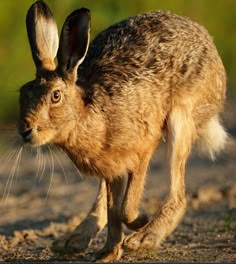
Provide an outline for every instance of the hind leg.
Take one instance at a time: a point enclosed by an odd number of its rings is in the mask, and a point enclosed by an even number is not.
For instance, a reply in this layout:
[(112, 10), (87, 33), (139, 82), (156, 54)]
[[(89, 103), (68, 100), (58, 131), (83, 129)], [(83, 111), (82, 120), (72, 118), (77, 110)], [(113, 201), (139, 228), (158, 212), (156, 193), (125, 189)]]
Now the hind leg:
[(152, 221), (151, 221), (138, 232), (132, 234), (126, 238), (123, 244), (124, 248), (131, 250), (136, 250), (145, 248), (148, 249), (157, 247), (163, 239), (173, 231), (184, 214), (186, 205), (185, 190), (185, 183), (184, 179), (185, 171), (185, 165), (189, 154), (194, 133), (194, 127), (191, 116), (187, 108), (175, 108), (170, 114), (168, 119), (167, 146), (167, 151), (168, 171), (170, 175), (171, 184), (170, 188), (170, 192), (167, 200), (159, 212)]
[(104, 228), (107, 223), (107, 198), (106, 183), (103, 179), (100, 182), (99, 190), (97, 195), (96, 200), (91, 210), (87, 216), (76, 228), (71, 234), (68, 234), (60, 238), (53, 243), (52, 248), (54, 251), (61, 252), (80, 252), (86, 249), (89, 245), (94, 237)]

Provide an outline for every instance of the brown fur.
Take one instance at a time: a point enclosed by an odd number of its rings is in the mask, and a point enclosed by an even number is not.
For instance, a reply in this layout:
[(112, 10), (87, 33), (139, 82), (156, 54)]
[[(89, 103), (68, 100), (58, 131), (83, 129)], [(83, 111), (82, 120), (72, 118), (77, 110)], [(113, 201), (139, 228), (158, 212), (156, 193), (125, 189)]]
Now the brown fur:
[[(48, 143), (54, 143), (65, 151), (80, 170), (87, 174), (100, 177), (101, 183), (98, 199), (89, 215), (66, 242), (66, 250), (83, 250), (91, 240), (106, 224), (105, 208), (108, 210), (108, 239), (104, 250), (98, 254), (98, 258), (105, 261), (119, 258), (123, 238), (121, 224), (122, 220), (129, 228), (138, 231), (124, 239), (123, 248), (133, 250), (156, 247), (176, 226), (184, 213), (186, 204), (184, 178), (186, 162), (192, 145), (201, 135), (200, 131), (209, 132), (204, 129), (212, 119), (217, 120), (218, 113), (222, 110), (225, 99), (226, 85), (226, 77), (223, 65), (211, 38), (205, 29), (189, 19), (178, 16), (168, 12), (158, 11), (129, 18), (101, 32), (90, 45), (86, 58), (78, 69), (78, 80), (76, 74), (79, 62), (67, 71), (60, 64), (60, 54), (64, 54), (63, 37), (67, 32), (62, 31), (58, 58), (59, 66), (54, 70), (35, 60), (38, 78), (22, 87), (20, 98), (21, 115), (19, 129), (21, 134), (30, 129), (32, 130), (27, 140), (31, 145), (40, 145)], [(167, 134), (167, 158), (171, 183), (170, 193), (166, 203), (158, 214), (149, 223), (146, 216), (140, 215), (138, 211), (148, 164), (165, 130)], [(53, 62), (54, 58), (50, 52), (44, 51), (43, 40), (33, 39), (29, 32), (33, 57), (35, 53), (35, 45), (41, 54), (47, 53), (47, 61)], [(60, 90), (62, 98), (58, 104), (52, 104), (50, 100), (53, 90)], [(48, 17), (40, 13), (41, 1), (32, 6), (40, 11), (35, 13), (44, 21), (54, 21), (52, 17)], [(85, 226), (92, 227), (90, 236), (84, 240), (80, 235), (84, 233)], [(54, 244), (54, 248), (65, 248), (65, 243), (59, 240)], [(222, 127), (218, 125), (220, 136), (225, 137)], [(127, 185), (124, 179), (125, 174), (129, 176)], [(81, 62), (85, 55), (76, 59)], [(85, 41), (84, 50), (87, 50)]]

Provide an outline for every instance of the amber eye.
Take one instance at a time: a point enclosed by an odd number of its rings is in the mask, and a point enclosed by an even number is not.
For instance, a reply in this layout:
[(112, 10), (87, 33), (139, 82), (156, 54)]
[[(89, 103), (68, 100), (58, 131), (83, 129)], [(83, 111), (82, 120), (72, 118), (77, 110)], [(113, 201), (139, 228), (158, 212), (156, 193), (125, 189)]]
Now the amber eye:
[(58, 103), (61, 99), (61, 92), (58, 90), (54, 91), (53, 91), (51, 95), (51, 99), (52, 103)]

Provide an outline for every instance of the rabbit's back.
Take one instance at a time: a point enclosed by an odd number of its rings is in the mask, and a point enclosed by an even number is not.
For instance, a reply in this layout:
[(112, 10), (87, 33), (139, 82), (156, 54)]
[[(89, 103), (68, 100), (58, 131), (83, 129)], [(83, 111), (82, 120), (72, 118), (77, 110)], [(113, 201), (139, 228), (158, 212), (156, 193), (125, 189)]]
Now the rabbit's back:
[(123, 89), (128, 89), (132, 86), (142, 86), (145, 81), (155, 85), (148, 86), (155, 91), (165, 90), (167, 93), (171, 88), (172, 92), (184, 86), (192, 86), (193, 83), (205, 78), (206, 73), (211, 68), (224, 79), (224, 68), (211, 38), (206, 30), (201, 26), (187, 18), (181, 17), (168, 12), (159, 11), (145, 14), (141, 14), (122, 21), (101, 32), (93, 41), (90, 46), (86, 59), (79, 69), (79, 81), (85, 86), (93, 90), (93, 84), (99, 84), (108, 94), (113, 95)]

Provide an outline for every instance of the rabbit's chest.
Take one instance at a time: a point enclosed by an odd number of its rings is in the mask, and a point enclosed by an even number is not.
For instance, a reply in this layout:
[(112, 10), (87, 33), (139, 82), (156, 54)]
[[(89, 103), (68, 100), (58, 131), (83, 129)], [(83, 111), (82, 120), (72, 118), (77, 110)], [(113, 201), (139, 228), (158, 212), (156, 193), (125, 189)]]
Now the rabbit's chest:
[(130, 171), (137, 166), (138, 162), (138, 155), (132, 153), (126, 153), (116, 152), (114, 153), (110, 152), (106, 152), (102, 153), (98, 156), (91, 158), (87, 156), (79, 155), (78, 154), (76, 158), (72, 158), (72, 159), (77, 168), (84, 174), (92, 176), (96, 176), (110, 180), (124, 175)]

